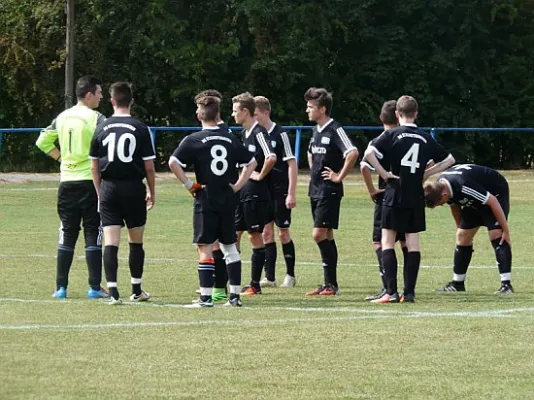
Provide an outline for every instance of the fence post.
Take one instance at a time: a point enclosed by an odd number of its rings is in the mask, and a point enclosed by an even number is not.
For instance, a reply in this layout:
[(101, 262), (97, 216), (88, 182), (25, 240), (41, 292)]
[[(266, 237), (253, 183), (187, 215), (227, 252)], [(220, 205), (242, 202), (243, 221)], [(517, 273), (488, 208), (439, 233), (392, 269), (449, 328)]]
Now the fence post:
[(3, 138), (4, 133), (2, 132), (0, 132), (0, 159), (1, 157), (1, 152), (2, 148)]
[(297, 168), (299, 167), (299, 159), (300, 151), (301, 133), (301, 128), (297, 128), (296, 131), (295, 151), (295, 153)]
[(435, 128), (431, 128), (430, 133), (433, 139), (436, 140), (436, 135)]
[(152, 129), (149, 126), (149, 131), (152, 141), (153, 146), (155, 152), (156, 146), (156, 131)]

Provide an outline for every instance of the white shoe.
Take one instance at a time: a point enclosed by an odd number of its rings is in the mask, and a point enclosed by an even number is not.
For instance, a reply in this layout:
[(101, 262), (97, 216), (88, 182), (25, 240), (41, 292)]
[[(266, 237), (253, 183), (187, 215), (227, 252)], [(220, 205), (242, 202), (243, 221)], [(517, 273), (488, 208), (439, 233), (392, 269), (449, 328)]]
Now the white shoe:
[(260, 287), (276, 287), (277, 285), (277, 281), (271, 281), (266, 278), (264, 278), (258, 283), (260, 283)]
[(207, 301), (203, 301), (199, 299), (195, 300), (193, 300), (192, 304), (185, 305), (182, 307), (187, 308), (210, 308), (214, 306), (212, 299), (210, 299)]
[(292, 276), (288, 275), (286, 275), (283, 282), (280, 287), (288, 288), (291, 287), (295, 287), (296, 283), (296, 278)]
[(122, 304), (122, 300), (119, 298), (120, 299), (116, 299), (113, 297), (109, 297), (108, 302), (109, 305), (120, 305)]
[(142, 292), (140, 295), (131, 294), (130, 299), (132, 302), (144, 302), (148, 301), (151, 297), (150, 293), (143, 291)]

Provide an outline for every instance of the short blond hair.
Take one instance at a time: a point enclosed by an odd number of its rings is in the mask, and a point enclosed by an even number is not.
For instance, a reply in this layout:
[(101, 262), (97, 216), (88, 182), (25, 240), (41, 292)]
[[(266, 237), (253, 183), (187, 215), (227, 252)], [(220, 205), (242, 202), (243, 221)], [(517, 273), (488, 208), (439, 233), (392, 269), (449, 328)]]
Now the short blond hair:
[(271, 112), (271, 105), (269, 99), (263, 96), (256, 96), (254, 97), (255, 107), (261, 111), (266, 112)]

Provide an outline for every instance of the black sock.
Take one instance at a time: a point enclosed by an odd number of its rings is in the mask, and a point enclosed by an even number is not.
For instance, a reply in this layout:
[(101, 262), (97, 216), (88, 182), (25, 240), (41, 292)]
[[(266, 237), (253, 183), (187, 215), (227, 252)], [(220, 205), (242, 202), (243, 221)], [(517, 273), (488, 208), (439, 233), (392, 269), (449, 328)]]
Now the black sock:
[(407, 267), (408, 263), (408, 259), (407, 254), (408, 256), (408, 250), (407, 246), (401, 246), (401, 248), (403, 255), (403, 278), (405, 283), (409, 280), (408, 275), (408, 271)]
[[(208, 259), (204, 260), (200, 260), (198, 265), (199, 283), (200, 288), (212, 288), (214, 283), (214, 277), (215, 267), (213, 259)], [(202, 300), (202, 295), (201, 298)]]
[(226, 265), (228, 277), (229, 279), (229, 284), (232, 286), (240, 286), (241, 284), (242, 267), (242, 263), (241, 260), (231, 263)]
[(330, 240), (330, 254), (331, 264), (329, 265), (329, 269), (330, 281), (332, 285), (333, 286), (337, 288), (338, 287), (337, 276), (338, 251), (335, 239)]
[(104, 248), (104, 265), (106, 280), (108, 284), (109, 294), (112, 298), (119, 299), (119, 294), (117, 284), (118, 258), (118, 246), (110, 246), (106, 245)]
[(286, 265), (286, 274), (295, 277), (295, 247), (293, 241), (291, 241), (285, 244), (282, 244), (282, 248)]
[(384, 271), (382, 260), (382, 248), (380, 247), (376, 249), (375, 248), (375, 252), (377, 257), (379, 270), (379, 274), (382, 282), (382, 287), (385, 288), (386, 288), (385, 272)]
[(99, 246), (87, 246), (85, 249), (85, 253), (86, 261), (88, 268), (88, 282), (90, 287), (94, 290), (100, 290), (100, 288), (102, 277), (102, 248)]
[(387, 249), (382, 251), (382, 260), (385, 273), (387, 294), (392, 295), (398, 291), (397, 286), (397, 274), (398, 266), (397, 261), (396, 254), (394, 249)]
[(404, 294), (415, 294), (415, 288), (417, 281), (418, 274), (420, 266), (421, 257), (421, 253), (418, 251), (414, 252), (407, 252), (406, 257), (406, 263), (404, 266), (405, 273), (404, 288)]
[(501, 278), (501, 283), (510, 285), (511, 277), (512, 257), (512, 253), (509, 245), (505, 240), (500, 246), (499, 242), (503, 239), (499, 238), (492, 241), (491, 242), (494, 248), (499, 271)]
[(453, 262), (454, 263), (453, 270), (454, 275), (453, 282), (459, 282), (464, 283), (469, 265), (470, 264), (473, 252), (473, 245), (465, 246), (457, 245), (454, 251)]
[(322, 262), (324, 277), (324, 284), (327, 285), (331, 284), (330, 277), (329, 269), (331, 262), (330, 258), (331, 254), (330, 250), (331, 246), (330, 241), (326, 239), (317, 243), (320, 251)]
[(266, 278), (270, 281), (275, 281), (275, 272), (277, 256), (277, 247), (275, 242), (270, 243), (265, 243), (265, 274)]
[(213, 255), (215, 263), (215, 275), (214, 288), (219, 289), (226, 289), (226, 285), (228, 280), (227, 269), (226, 263), (224, 259), (224, 256), (221, 250), (213, 250)]
[(70, 270), (73, 260), (74, 253), (74, 249), (64, 245), (58, 245), (57, 259), (56, 282), (56, 290), (62, 287), (67, 288), (68, 284), (69, 274)]
[(266, 253), (265, 248), (256, 248), (252, 250), (251, 261), (251, 285), (255, 287), (259, 287), (259, 282), (261, 279), (263, 268), (265, 264)]
[(139, 296), (142, 292), (141, 285), (144, 269), (145, 252), (142, 243), (129, 243), (129, 264), (131, 277), (132, 289), (132, 293)]

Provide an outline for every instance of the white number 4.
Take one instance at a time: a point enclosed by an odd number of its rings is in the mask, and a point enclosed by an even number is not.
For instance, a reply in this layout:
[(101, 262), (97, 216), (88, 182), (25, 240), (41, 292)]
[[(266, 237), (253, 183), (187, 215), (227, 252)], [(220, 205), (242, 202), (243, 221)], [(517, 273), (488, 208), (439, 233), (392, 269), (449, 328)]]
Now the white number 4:
[(420, 163), (418, 162), (419, 148), (420, 147), (419, 143), (414, 143), (408, 151), (404, 156), (401, 161), (401, 165), (403, 166), (410, 167), (410, 173), (415, 174), (417, 169), (420, 167)]

